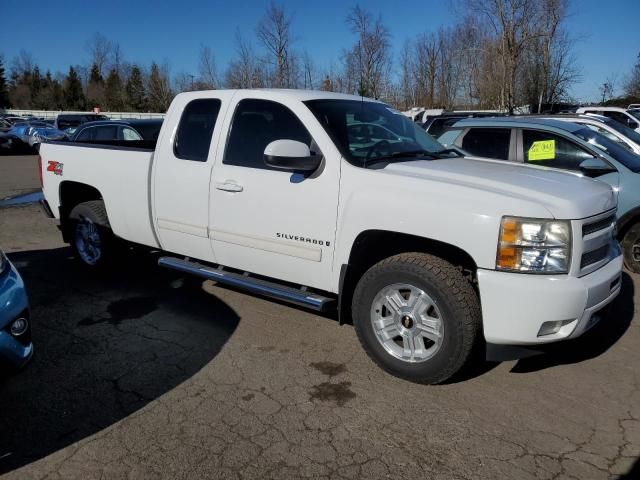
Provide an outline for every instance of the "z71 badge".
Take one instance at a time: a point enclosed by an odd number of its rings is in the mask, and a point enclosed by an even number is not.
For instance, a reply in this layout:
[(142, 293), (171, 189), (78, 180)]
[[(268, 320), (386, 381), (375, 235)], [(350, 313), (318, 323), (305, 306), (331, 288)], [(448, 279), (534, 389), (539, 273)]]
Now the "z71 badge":
[(54, 174), (62, 176), (63, 174), (63, 163), (54, 161), (48, 161), (47, 170), (47, 172), (53, 172)]

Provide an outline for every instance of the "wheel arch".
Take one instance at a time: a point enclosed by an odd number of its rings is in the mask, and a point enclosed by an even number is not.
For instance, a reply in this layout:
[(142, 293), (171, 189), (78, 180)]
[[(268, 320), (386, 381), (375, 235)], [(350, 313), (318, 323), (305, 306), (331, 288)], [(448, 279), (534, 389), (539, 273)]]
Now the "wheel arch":
[(101, 192), (96, 188), (90, 185), (81, 182), (71, 181), (62, 181), (59, 186), (59, 199), (60, 221), (64, 241), (69, 241), (69, 217), (74, 207), (81, 203), (94, 200), (104, 200)]
[(347, 263), (340, 266), (338, 309), (340, 323), (346, 323), (351, 317), (351, 301), (355, 287), (360, 277), (372, 266), (384, 258), (406, 252), (417, 252), (428, 253), (441, 258), (458, 267), (471, 280), (475, 287), (475, 275), (478, 267), (475, 261), (468, 252), (452, 244), (432, 239), (409, 234), (383, 230), (374, 229), (364, 231), (358, 234), (352, 244)]

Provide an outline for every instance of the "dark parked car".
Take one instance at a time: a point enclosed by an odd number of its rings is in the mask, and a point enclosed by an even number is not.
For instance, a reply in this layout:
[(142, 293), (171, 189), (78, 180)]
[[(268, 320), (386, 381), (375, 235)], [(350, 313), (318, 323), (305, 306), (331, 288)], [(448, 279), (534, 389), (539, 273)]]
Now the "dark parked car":
[(100, 120), (108, 120), (109, 118), (105, 115), (89, 113), (84, 114), (60, 114), (58, 115), (54, 124), (55, 128), (63, 131), (69, 128), (73, 128), (88, 122)]
[(134, 119), (130, 120), (113, 120), (89, 122), (76, 129), (71, 138), (71, 141), (78, 142), (124, 141), (122, 142), (135, 141), (156, 141), (158, 137), (163, 120), (161, 119)]

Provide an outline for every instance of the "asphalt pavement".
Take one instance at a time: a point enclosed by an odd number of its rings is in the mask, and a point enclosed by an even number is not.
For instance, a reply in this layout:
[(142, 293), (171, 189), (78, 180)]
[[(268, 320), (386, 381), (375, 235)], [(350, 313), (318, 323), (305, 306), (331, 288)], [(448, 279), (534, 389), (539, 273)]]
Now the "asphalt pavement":
[[(156, 267), (157, 255), (134, 249), (107, 273), (89, 273), (76, 262), (52, 222), (35, 205), (0, 207), (0, 245), (25, 277), (32, 305), (35, 358), (25, 370), (0, 376), (0, 473), (14, 479), (173, 478), (257, 478), (600, 479), (640, 479), (640, 321), (636, 313), (640, 277), (626, 273), (623, 278), (623, 291), (606, 318), (583, 338), (559, 345), (548, 354), (512, 362), (481, 364), (446, 386), (420, 386), (393, 378), (377, 368), (360, 348), (352, 325), (339, 325), (336, 319), (193, 279)], [(0, 178), (30, 178), (19, 167), (10, 168), (0, 160)], [(2, 181), (13, 192), (27, 192), (28, 181)]]

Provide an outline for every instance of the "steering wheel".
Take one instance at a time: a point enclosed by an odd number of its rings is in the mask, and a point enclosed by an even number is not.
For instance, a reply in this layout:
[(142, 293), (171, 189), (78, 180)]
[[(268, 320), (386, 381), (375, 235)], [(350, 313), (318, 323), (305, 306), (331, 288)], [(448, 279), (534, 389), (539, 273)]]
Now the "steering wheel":
[[(372, 157), (377, 148), (381, 147), (382, 146), (390, 146), (390, 145), (389, 141), (385, 140), (381, 140), (371, 145), (367, 150), (367, 154), (366, 152), (365, 160), (370, 160)], [(376, 156), (381, 156), (380, 152), (376, 152)]]

